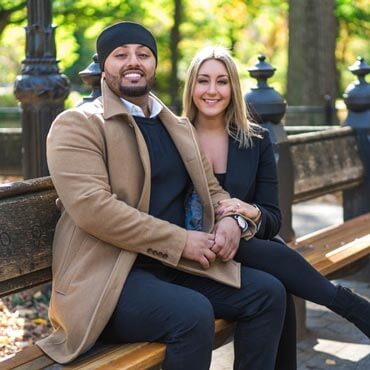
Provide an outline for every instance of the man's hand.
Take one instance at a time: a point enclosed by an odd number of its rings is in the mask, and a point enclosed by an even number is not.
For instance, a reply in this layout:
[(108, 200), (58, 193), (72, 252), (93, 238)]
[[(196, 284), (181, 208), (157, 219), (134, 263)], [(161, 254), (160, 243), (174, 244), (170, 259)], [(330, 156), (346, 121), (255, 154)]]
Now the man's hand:
[(213, 247), (212, 246), (212, 251), (224, 262), (231, 260), (235, 255), (239, 247), (240, 240), (241, 236), (241, 231), (236, 221), (231, 217), (225, 217), (218, 222), (215, 226), (215, 243)]
[(215, 260), (216, 254), (212, 250), (215, 240), (215, 235), (206, 233), (204, 232), (187, 230), (187, 237), (185, 247), (182, 254), (184, 258), (198, 262), (204, 269), (208, 269), (213, 261)]

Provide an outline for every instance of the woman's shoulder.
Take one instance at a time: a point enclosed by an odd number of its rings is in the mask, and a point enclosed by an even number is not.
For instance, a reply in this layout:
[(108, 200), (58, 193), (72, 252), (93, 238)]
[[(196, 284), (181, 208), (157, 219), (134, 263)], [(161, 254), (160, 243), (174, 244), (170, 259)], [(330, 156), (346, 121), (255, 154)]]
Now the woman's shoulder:
[(271, 143), (271, 139), (269, 130), (266, 128), (260, 125), (255, 124), (254, 126), (253, 124), (252, 136), (251, 134), (252, 145), (263, 146), (268, 144)]

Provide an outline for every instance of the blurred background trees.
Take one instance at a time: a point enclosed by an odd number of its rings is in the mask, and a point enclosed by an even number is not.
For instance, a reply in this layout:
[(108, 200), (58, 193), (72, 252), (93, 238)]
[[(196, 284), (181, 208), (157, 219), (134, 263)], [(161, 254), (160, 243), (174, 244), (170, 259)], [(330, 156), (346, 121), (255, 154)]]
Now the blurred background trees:
[[(323, 104), (325, 94), (336, 98), (341, 97), (343, 90), (354, 77), (345, 68), (354, 62), (357, 55), (361, 55), (370, 62), (370, 11), (367, 0), (150, 0), (53, 0), (54, 23), (58, 26), (56, 33), (56, 42), (60, 68), (71, 80), (73, 91), (86, 92), (77, 73), (92, 61), (96, 37), (105, 26), (121, 20), (137, 21), (148, 27), (158, 39), (159, 61), (156, 89), (168, 105), (178, 108), (186, 69), (194, 53), (205, 44), (220, 44), (230, 48), (238, 63), (245, 91), (253, 83), (248, 77), (247, 68), (255, 63), (258, 53), (266, 54), (268, 62), (278, 68), (272, 83), (293, 105), (312, 105)], [(11, 86), (19, 73), (24, 54), (25, 33), (23, 28), (26, 23), (26, 0), (0, 0), (0, 86)], [(0, 105), (17, 104), (4, 94), (0, 98)]]

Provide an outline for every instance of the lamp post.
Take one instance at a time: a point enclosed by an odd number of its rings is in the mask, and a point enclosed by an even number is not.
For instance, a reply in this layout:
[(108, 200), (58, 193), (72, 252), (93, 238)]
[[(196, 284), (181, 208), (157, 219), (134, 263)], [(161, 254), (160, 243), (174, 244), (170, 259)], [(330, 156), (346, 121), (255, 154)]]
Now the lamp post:
[(294, 187), (292, 161), (287, 134), (281, 121), (285, 114), (286, 110), (286, 103), (282, 96), (272, 87), (268, 85), (267, 80), (274, 75), (276, 69), (266, 62), (264, 55), (259, 55), (257, 64), (248, 69), (251, 76), (257, 80), (257, 85), (245, 94), (244, 98), (255, 122), (260, 124), (269, 130), (274, 147), (275, 157), (277, 164), (279, 176), (279, 194), (280, 206), (283, 216), (284, 222), (280, 234), (286, 242), (293, 240), (295, 236), (292, 227), (292, 219), (291, 208), (293, 200)]
[(51, 0), (28, 0), (27, 5), (26, 47), (26, 57), (23, 61), (21, 75), (17, 76), (14, 87), (14, 92), (17, 98), (21, 102), (22, 114), (23, 175), (25, 179), (49, 175), (46, 159), (46, 137), (52, 122), (59, 113), (64, 110), (64, 102), (69, 92), (69, 80), (59, 72), (55, 46), (55, 26), (51, 24), (52, 16)]
[(370, 84), (366, 81), (366, 77), (370, 72), (370, 67), (362, 57), (358, 57), (356, 62), (348, 68), (358, 79), (350, 84), (343, 95), (345, 103), (347, 107), (348, 113), (344, 124), (353, 128), (355, 132), (356, 140), (358, 148), (364, 167), (365, 174), (363, 183), (359, 185), (356, 189), (346, 190), (343, 193), (343, 203), (344, 219), (346, 220), (370, 211), (370, 118)]

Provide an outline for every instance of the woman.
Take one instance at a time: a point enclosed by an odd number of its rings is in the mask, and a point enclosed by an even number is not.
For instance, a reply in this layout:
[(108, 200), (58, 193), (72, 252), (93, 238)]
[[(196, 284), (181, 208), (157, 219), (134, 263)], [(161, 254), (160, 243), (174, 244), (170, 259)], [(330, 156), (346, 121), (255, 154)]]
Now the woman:
[(209, 47), (200, 51), (194, 58), (189, 68), (185, 84), (183, 100), (184, 113), (194, 125), (198, 133), (200, 144), (213, 168), (214, 172), (220, 183), (230, 194), (232, 198), (219, 205), (216, 212), (221, 214), (232, 210), (244, 215), (257, 224), (257, 231), (254, 237), (247, 241), (242, 239), (237, 253), (234, 258), (244, 265), (265, 271), (277, 277), (284, 285), (289, 293), (327, 307), (356, 325), (366, 336), (370, 339), (370, 303), (347, 289), (333, 284), (319, 273), (300, 255), (276, 237), (281, 225), (281, 215), (278, 204), (278, 186), (276, 166), (268, 131), (251, 122), (244, 103), (236, 65), (226, 49), (219, 47)]

